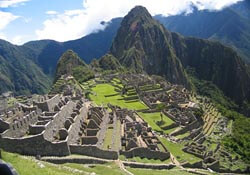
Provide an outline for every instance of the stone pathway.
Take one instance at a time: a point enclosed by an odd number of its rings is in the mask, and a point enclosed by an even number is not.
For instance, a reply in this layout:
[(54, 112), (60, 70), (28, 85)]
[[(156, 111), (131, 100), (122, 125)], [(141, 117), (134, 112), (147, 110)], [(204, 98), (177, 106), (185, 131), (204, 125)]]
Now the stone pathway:
[(127, 175), (134, 175), (134, 174), (128, 171), (125, 167), (122, 161), (120, 160), (116, 160), (115, 163), (119, 166), (121, 170), (125, 172)]
[(100, 129), (98, 138), (97, 147), (102, 148), (106, 133), (106, 132), (108, 125), (109, 119), (109, 115), (107, 111), (105, 111), (103, 118), (103, 120), (101, 124), (100, 125)]

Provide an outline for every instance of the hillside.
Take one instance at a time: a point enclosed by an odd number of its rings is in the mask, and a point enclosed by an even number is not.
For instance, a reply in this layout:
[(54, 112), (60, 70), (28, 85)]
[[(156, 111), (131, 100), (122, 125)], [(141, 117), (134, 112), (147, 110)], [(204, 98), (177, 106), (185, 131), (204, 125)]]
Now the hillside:
[(28, 58), (33, 57), (33, 52), (27, 49), (13, 45), (12, 44), (2, 40), (0, 40), (0, 93), (8, 91), (12, 91), (18, 94), (42, 93), (46, 93), (48, 89), (51, 84), (50, 80), (37, 65)]
[(159, 23), (155, 21), (144, 7), (136, 7), (125, 17), (111, 47), (110, 53), (114, 55), (119, 60), (122, 65), (138, 72), (146, 72), (149, 74), (155, 74), (164, 76), (171, 82), (186, 85), (187, 79), (184, 68), (193, 68), (196, 74), (200, 80), (210, 81), (219, 87), (224, 93), (224, 94), (233, 99), (236, 103), (241, 104), (245, 101), (249, 101), (250, 97), (249, 85), (250, 87), (250, 79), (249, 68), (237, 54), (234, 50), (221, 44), (218, 42), (188, 37), (188, 39), (176, 33), (172, 33), (168, 31)]
[(58, 42), (51, 40), (32, 41), (25, 44), (22, 46), (30, 49), (35, 52), (35, 56), (31, 59), (35, 61), (42, 69), (46, 74), (53, 75), (55, 71), (57, 62), (62, 54), (66, 51), (70, 49), (74, 50), (81, 58), (84, 58), (85, 63), (90, 63), (93, 58), (99, 58), (107, 52), (110, 47), (112, 40), (115, 35), (120, 24), (121, 18), (117, 18), (112, 20), (108, 23), (106, 28), (102, 31), (98, 31), (79, 39), (65, 42)]
[(155, 74), (164, 76), (171, 82), (179, 84), (183, 84), (189, 86), (188, 82), (187, 77), (179, 59), (175, 56), (173, 48), (170, 44), (168, 39), (171, 35), (163, 26), (156, 22), (144, 7), (137, 6), (129, 12), (129, 13), (123, 20), (117, 34), (111, 47), (110, 53), (114, 55), (119, 61), (122, 65), (136, 71), (137, 73), (146, 72), (149, 74)]
[(245, 61), (250, 62), (250, 1), (244, 1), (236, 4), (231, 7), (226, 8), (220, 11), (212, 11), (204, 10), (198, 11), (194, 6), (193, 13), (187, 15), (183, 14), (174, 16), (164, 17), (159, 15), (155, 17), (158, 20), (168, 29), (173, 32), (177, 32), (185, 36), (190, 36), (219, 41), (235, 49)]
[(61, 56), (57, 64), (57, 65), (54, 82), (56, 82), (60, 77), (65, 75), (70, 76), (74, 76), (74, 78), (80, 82), (85, 81), (94, 76), (94, 74), (90, 69), (88, 65), (74, 52), (72, 50), (68, 50)]

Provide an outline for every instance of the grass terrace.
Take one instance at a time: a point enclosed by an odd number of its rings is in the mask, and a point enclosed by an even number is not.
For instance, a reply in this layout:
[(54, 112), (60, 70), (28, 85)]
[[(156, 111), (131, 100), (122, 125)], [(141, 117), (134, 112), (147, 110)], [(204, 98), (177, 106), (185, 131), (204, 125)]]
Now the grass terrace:
[(150, 113), (144, 113), (140, 112), (138, 113), (149, 125), (150, 126), (151, 126), (153, 130), (160, 132), (165, 132), (163, 133), (168, 134), (174, 131), (176, 128), (171, 129), (167, 130), (164, 130), (163, 128), (174, 123), (170, 118), (163, 114), (163, 122), (161, 122), (161, 117), (160, 112)]
[(179, 174), (184, 175), (191, 175), (193, 174), (186, 171), (176, 168), (169, 170), (157, 170), (143, 169), (127, 168), (128, 172), (129, 171), (135, 175), (179, 175), (177, 174), (181, 175)]
[(111, 127), (109, 127), (106, 132), (104, 141), (103, 145), (103, 149), (109, 150), (110, 148), (111, 150), (112, 142), (112, 138), (114, 129)]
[(117, 92), (115, 91), (115, 87), (109, 84), (99, 84), (97, 85), (90, 90), (92, 90), (92, 94), (90, 94), (90, 100), (94, 101), (97, 105), (102, 105), (106, 106), (109, 103), (115, 105), (117, 105), (123, 108), (127, 108), (132, 110), (136, 110), (147, 109), (146, 105), (144, 105), (141, 101), (137, 100), (124, 100), (122, 96)]
[(201, 161), (201, 159), (191, 154), (187, 153), (182, 150), (184, 146), (180, 143), (173, 143), (169, 141), (165, 138), (159, 137), (160, 140), (168, 150), (168, 151), (172, 153), (180, 163), (184, 163), (186, 161), (190, 163), (194, 163), (200, 161)]

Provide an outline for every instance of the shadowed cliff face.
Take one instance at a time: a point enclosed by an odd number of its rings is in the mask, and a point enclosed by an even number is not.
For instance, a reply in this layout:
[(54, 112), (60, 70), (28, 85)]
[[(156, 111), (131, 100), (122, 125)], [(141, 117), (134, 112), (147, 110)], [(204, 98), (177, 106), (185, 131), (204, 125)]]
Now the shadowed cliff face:
[(188, 83), (187, 77), (179, 59), (177, 58), (171, 45), (169, 42), (169, 38), (171, 35), (165, 28), (152, 18), (152, 17), (144, 7), (138, 6), (129, 12), (129, 13), (124, 19), (111, 47), (111, 52), (120, 62), (124, 66), (134, 70), (137, 72), (145, 72), (149, 74), (154, 74), (161, 75), (167, 78), (170, 82), (174, 83), (187, 85)]
[(189, 82), (184, 69), (190, 67), (194, 69), (199, 79), (210, 81), (217, 85), (224, 93), (239, 104), (243, 102), (244, 100), (249, 101), (250, 95), (250, 81), (249, 68), (232, 49), (217, 42), (194, 38), (186, 38), (176, 33), (172, 33), (166, 30), (163, 26), (153, 19), (147, 10), (143, 7), (137, 6), (129, 12), (129, 13), (123, 20), (109, 52), (117, 58), (122, 65), (138, 72), (145, 72), (149, 74), (153, 74), (162, 75), (171, 82), (188, 86)]

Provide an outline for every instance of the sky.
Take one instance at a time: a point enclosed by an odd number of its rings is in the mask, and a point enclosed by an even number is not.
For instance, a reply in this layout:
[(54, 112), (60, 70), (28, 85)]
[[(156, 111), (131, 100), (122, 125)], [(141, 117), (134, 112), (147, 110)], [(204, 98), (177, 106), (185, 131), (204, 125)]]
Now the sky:
[(135, 5), (142, 5), (146, 7), (152, 15), (156, 15), (160, 14), (165, 16), (181, 14), (182, 13), (188, 14), (192, 13), (192, 6), (196, 6), (200, 10), (208, 9), (209, 10), (219, 10), (243, 0), (0, 0), (0, 38), (8, 41), (14, 44), (20, 45), (24, 43), (32, 40), (51, 39), (59, 41), (65, 41), (77, 39), (97, 31), (105, 29), (105, 25), (101, 25), (102, 21), (108, 22), (113, 18), (125, 16)]

